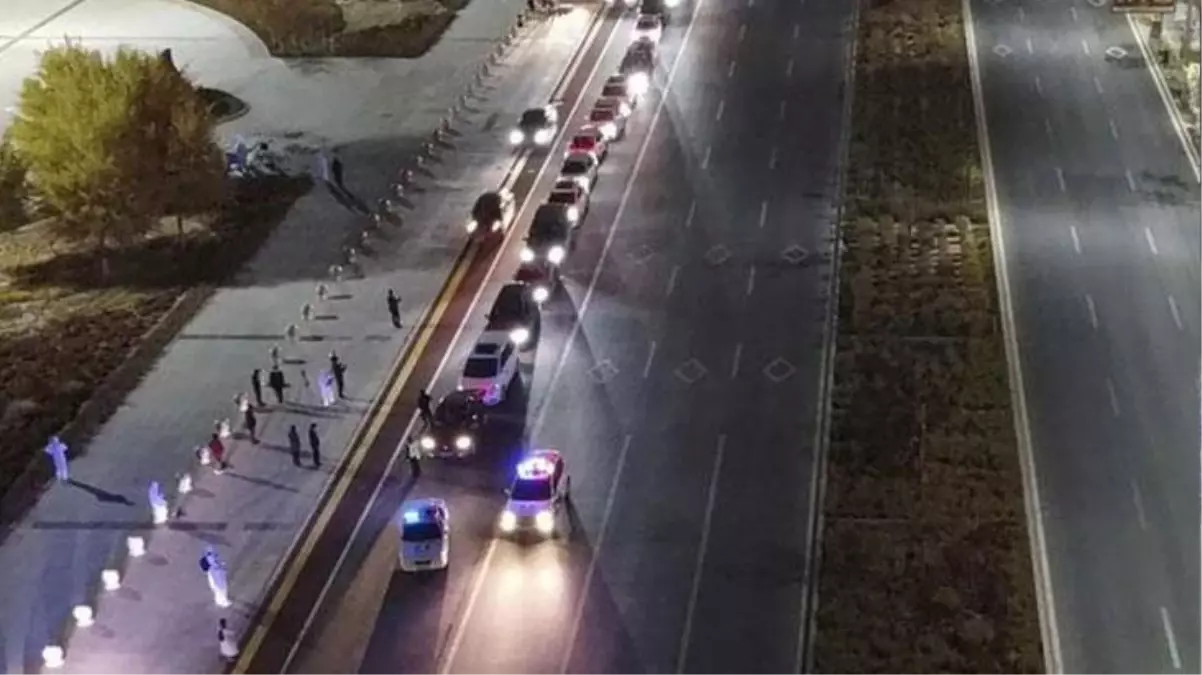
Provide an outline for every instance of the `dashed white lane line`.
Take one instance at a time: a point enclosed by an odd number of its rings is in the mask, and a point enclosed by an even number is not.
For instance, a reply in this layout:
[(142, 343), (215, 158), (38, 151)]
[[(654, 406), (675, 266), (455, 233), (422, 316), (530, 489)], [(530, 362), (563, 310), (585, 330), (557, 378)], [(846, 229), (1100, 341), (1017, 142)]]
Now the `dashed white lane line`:
[(1054, 136), (1052, 125), (1049, 119), (1045, 117), (1044, 120), (1044, 125), (1045, 135), (1050, 139)]
[(720, 121), (723, 117), (725, 106), (725, 100), (720, 101), (720, 102), (715, 115), (715, 121)]
[(1066, 192), (1067, 188), (1065, 179), (1064, 174), (1061, 168), (1057, 167), (1056, 166), (1055, 171), (1058, 185), (1061, 192)]
[(795, 65), (794, 59), (790, 58), (787, 63), (785, 75), (786, 78), (791, 78), (793, 74), (794, 68), (794, 63)]
[(679, 270), (679, 265), (674, 265), (670, 274), (667, 285), (666, 295), (671, 296), (674, 290)]
[(764, 228), (766, 224), (768, 209), (768, 203), (766, 200), (761, 202), (761, 207), (759, 212), (759, 216), (758, 223), (760, 228)]
[(656, 354), (657, 346), (657, 341), (652, 340), (649, 345), (649, 350), (642, 373), (644, 379), (648, 378), (650, 373), (654, 358)]
[(782, 100), (780, 103), (778, 113), (778, 119), (783, 121), (786, 118), (787, 102)]
[(1074, 22), (1078, 21), (1078, 13), (1076, 8), (1074, 7), (1070, 7), (1070, 11), (1072, 19)]
[(1108, 124), (1111, 136), (1117, 140), (1119, 137), (1117, 126), (1113, 119), (1109, 119)]
[(741, 43), (746, 39), (747, 28), (746, 23), (740, 26), (738, 37), (738, 42)]
[(731, 371), (730, 377), (733, 379), (737, 378), (739, 371), (741, 356), (743, 348), (743, 344), (741, 343), (736, 344), (733, 355)]
[(690, 204), (689, 208), (687, 212), (684, 224), (685, 229), (689, 229), (692, 225), (694, 220), (696, 208), (696, 203), (694, 199)]
[(1167, 298), (1170, 311), (1174, 323), (1178, 330), (1184, 330), (1184, 327), (1177, 303), (1173, 295), (1169, 294)]
[(712, 147), (707, 145), (701, 164), (701, 169), (707, 169), (709, 165), (711, 155)]
[(1083, 38), (1081, 40), (1081, 44), (1083, 51), (1087, 56), (1091, 54), (1091, 49), (1087, 40)]
[(756, 0), (748, 0), (747, 5), (750, 9), (750, 7), (754, 7), (755, 1)]
[(735, 72), (736, 66), (736, 61), (732, 59), (731, 63), (729, 64), (728, 71), (728, 78), (732, 78)]
[(1077, 255), (1082, 253), (1081, 243), (1077, 229), (1075, 225), (1070, 225), (1070, 232), (1074, 248)]
[(796, 40), (799, 39), (800, 32), (800, 28), (799, 24), (795, 23), (793, 27), (792, 39)]
[(1034, 86), (1037, 93), (1041, 96), (1043, 96), (1043, 91), (1041, 78), (1038, 74), (1034, 78)]
[(1147, 531), (1148, 528), (1141, 494), (1137, 484), (1132, 480), (1130, 484), (1132, 495), (1132, 499), (1136, 512), (1138, 522), (1141, 530)]
[(1094, 88), (1098, 94), (1104, 94), (1104, 89), (1102, 83), (1098, 77), (1094, 76), (1093, 79)]
[(1019, 20), (1021, 22), (1025, 22), (1025, 12), (1023, 8), (1019, 7), (1017, 8)]
[[(1033, 43), (1029, 36), (1026, 40), (1026, 47), (1029, 54), (1034, 54)], [(1021, 12), (1021, 7), (1020, 10)]]
[(1167, 645), (1174, 668), (1180, 670), (1182, 666), (1179, 654), (1171, 620), (1166, 608), (1162, 606), (1160, 609), (1161, 618), (1164, 631), (1166, 637)]
[(1113, 413), (1115, 417), (1120, 417), (1120, 408), (1117, 393), (1112, 380), (1108, 377), (1106, 380), (1106, 387), (1107, 387), (1110, 404)]
[(1135, 179), (1129, 168), (1125, 172), (1126, 181), (1130, 192), (1137, 192), (1137, 187)]
[(1091, 295), (1087, 293), (1085, 299), (1091, 325), (1096, 331), (1099, 326), (1099, 322), (1095, 303)]
[(701, 538), (686, 610), (686, 617), (680, 641), (676, 664), (676, 673), (686, 673), (688, 654), (694, 617), (699, 593), (716, 499), (720, 473), (726, 442), (726, 434), (718, 436), (717, 449), (712, 470), (703, 522)]
[(1153, 255), (1158, 255), (1159, 253), (1157, 245), (1153, 235), (1149, 227), (1144, 227), (1144, 233), (1147, 245)]
[(768, 164), (770, 169), (775, 169), (777, 165), (778, 151), (775, 145), (771, 150), (770, 156)]
[(754, 266), (750, 266), (749, 273), (746, 289), (746, 295), (751, 296), (754, 290), (755, 280), (755, 273), (756, 271)]

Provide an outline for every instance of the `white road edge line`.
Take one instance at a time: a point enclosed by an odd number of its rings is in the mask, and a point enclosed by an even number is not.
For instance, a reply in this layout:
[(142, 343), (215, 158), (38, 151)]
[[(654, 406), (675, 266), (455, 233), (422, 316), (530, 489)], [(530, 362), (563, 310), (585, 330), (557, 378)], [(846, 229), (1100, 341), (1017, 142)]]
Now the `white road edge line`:
[(1025, 22), (1025, 12), (1023, 8), (1022, 7), (1018, 7), (1017, 9), (1020, 22)]
[(1170, 617), (1166, 608), (1162, 606), (1160, 608), (1160, 614), (1170, 656), (1175, 669), (1180, 670), (1182, 666), (1176, 642), (1175, 635)]
[(746, 36), (747, 30), (747, 26), (748, 25), (744, 24), (740, 26), (738, 38), (738, 42), (741, 43), (743, 42)]
[(718, 436), (717, 449), (712, 469), (703, 521), (701, 538), (686, 610), (685, 624), (682, 631), (676, 663), (676, 673), (686, 673), (687, 658), (691, 639), (692, 626), (700, 589), (715, 504), (719, 479), (726, 443), (726, 435), (722, 434)]
[(1047, 553), (1042, 501), (1040, 494), (1025, 395), (1021, 356), (1018, 344), (1008, 272), (1005, 240), (993, 171), (986, 112), (984, 103), (971, 0), (961, 0), (970, 65), (970, 71), (985, 186), (990, 229), (995, 241), (993, 252), (1002, 317), (1003, 333), (1009, 373), (1009, 382), (1023, 478), (1033, 571), (1036, 587), (1045, 666), (1048, 673), (1057, 674), (1064, 672), (1054, 593)]
[(1150, 250), (1153, 255), (1159, 255), (1158, 247), (1149, 226), (1145, 226), (1144, 231), (1146, 242)]
[(746, 287), (746, 295), (751, 296), (754, 290), (755, 276), (756, 269), (755, 269), (754, 265), (750, 267), (748, 279)]
[(1058, 185), (1061, 192), (1067, 192), (1067, 187), (1063, 170), (1059, 167), (1055, 167), (1055, 172)]
[(1097, 76), (1093, 76), (1093, 81), (1094, 87), (1098, 95), (1104, 94), (1104, 89), (1102, 84), (1100, 80)]
[(715, 120), (716, 122), (721, 120), (723, 116), (725, 107), (725, 101), (726, 100), (722, 99), (719, 104), (715, 116)]
[(608, 524), (616, 498), (617, 491), (633, 437), (628, 433), (624, 438), (617, 465), (606, 499), (601, 523), (582, 585), (577, 606), (574, 611), (567, 643), (560, 664), (559, 672), (564, 674), (567, 670), (574, 648), (592, 580), (596, 570), (598, 555), (603, 545), (608, 528)]
[(653, 339), (650, 343), (648, 353), (642, 373), (643, 378), (646, 379), (650, 376), (651, 369), (657, 348), (657, 342)]
[(794, 59), (791, 57), (787, 63), (785, 75), (786, 78), (791, 78), (793, 74), (794, 70)]
[(712, 150), (712, 146), (707, 146), (705, 150), (703, 158), (700, 167), (702, 170), (707, 169), (709, 164)]
[(1143, 56), (1143, 62), (1150, 76), (1153, 80), (1168, 115), (1195, 176), (1195, 181), (1202, 181), (1202, 175), (1200, 171), (1198, 154), (1187, 134), (1184, 121), (1174, 103), (1170, 92), (1161, 72), (1155, 65), (1155, 57), (1147, 45), (1143, 34), (1136, 25), (1134, 17), (1127, 15), (1127, 23), (1134, 36)]
[(1174, 322), (1178, 330), (1184, 330), (1184, 327), (1177, 303), (1173, 295), (1169, 294), (1167, 297), (1171, 315)]
[(1087, 56), (1091, 54), (1091, 50), (1089, 45), (1086, 39), (1082, 37), (1081, 41), (1081, 45), (1084, 52)]
[(736, 66), (737, 61), (733, 59), (729, 65), (728, 70), (728, 78), (732, 78), (735, 72)]
[(1094, 330), (1098, 330), (1099, 324), (1098, 315), (1096, 309), (1095, 303), (1091, 295), (1087, 293), (1085, 295), (1085, 299), (1089, 316), (1090, 323)]
[(1043, 121), (1044, 123), (1044, 128), (1045, 134), (1050, 140), (1054, 135), (1053, 128), (1049, 118), (1045, 117)]
[(769, 169), (775, 169), (777, 165), (777, 161), (778, 151), (775, 145), (771, 150), (769, 161)]
[(680, 265), (674, 265), (670, 274), (667, 286), (666, 296), (671, 296), (675, 287), (678, 274), (680, 269)]
[(793, 27), (792, 39), (796, 40), (799, 39), (800, 31), (800, 27), (798, 23), (795, 23)]
[(695, 199), (691, 201), (686, 216), (684, 224), (685, 229), (689, 229), (692, 225), (694, 220), (696, 208), (696, 203)]
[(1070, 7), (1070, 11), (1072, 19), (1074, 22), (1078, 21), (1078, 13), (1076, 8), (1074, 7)]
[(783, 100), (780, 103), (778, 113), (778, 119), (783, 121), (786, 118), (787, 102)]
[(1133, 174), (1130, 169), (1126, 169), (1125, 172), (1126, 181), (1130, 192), (1137, 192), (1137, 185)]
[(1136, 513), (1138, 522), (1141, 530), (1147, 531), (1148, 528), (1141, 493), (1136, 482), (1131, 480), (1130, 485), (1132, 492), (1132, 498)]
[(768, 206), (768, 201), (765, 200), (761, 202), (761, 207), (759, 212), (759, 216), (758, 223), (759, 228), (764, 228), (766, 223), (767, 218)]
[(1075, 251), (1078, 255), (1082, 253), (1082, 249), (1080, 240), (1079, 235), (1077, 229), (1075, 225), (1069, 225), (1072, 240)]
[[(1026, 41), (1026, 46), (1028, 53), (1032, 55), (1034, 54), (1033, 43), (1031, 38), (1027, 36)], [(1021, 13), (1021, 8), (1019, 8)]]
[(733, 379), (737, 378), (739, 372), (741, 356), (743, 348), (743, 344), (741, 342), (736, 345), (734, 350), (730, 377)]
[(1108, 120), (1108, 124), (1111, 135), (1113, 139), (1117, 140), (1119, 137), (1119, 133), (1115, 122), (1112, 118)]
[(1111, 408), (1115, 417), (1119, 417), (1121, 414), (1117, 392), (1112, 380), (1108, 377), (1106, 379), (1106, 385)]

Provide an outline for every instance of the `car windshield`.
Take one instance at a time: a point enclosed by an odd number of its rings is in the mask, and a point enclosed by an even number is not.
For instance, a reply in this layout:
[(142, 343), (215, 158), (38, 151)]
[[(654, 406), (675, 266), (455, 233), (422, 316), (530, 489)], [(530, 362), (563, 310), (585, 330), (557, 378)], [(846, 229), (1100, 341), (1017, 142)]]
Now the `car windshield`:
[(437, 523), (427, 521), (404, 525), (402, 532), (402, 540), (408, 542), (423, 542), (441, 539), (442, 533), (441, 528)]
[(523, 307), (522, 300), (523, 290), (521, 286), (506, 286), (499, 294), (493, 306), (490, 318), (497, 320), (502, 320), (508, 318), (521, 316), (523, 313)]
[(520, 119), (519, 125), (524, 127), (533, 126), (542, 126), (547, 124), (547, 117), (545, 111), (541, 110), (529, 110), (524, 113)]
[(518, 479), (514, 483), (511, 491), (510, 498), (515, 501), (547, 501), (551, 499), (552, 495), (551, 484), (549, 480), (522, 480)]
[(574, 159), (576, 160), (568, 160), (563, 163), (561, 170), (561, 175), (579, 175), (587, 173), (590, 168), (590, 164), (584, 160)]
[(596, 145), (596, 138), (588, 135), (579, 135), (573, 138), (572, 146), (576, 148), (590, 149)]
[(637, 23), (637, 28), (643, 30), (647, 30), (655, 28), (658, 26), (658, 21), (653, 17), (641, 17)]
[(548, 203), (552, 203), (570, 205), (575, 205), (576, 199), (574, 192), (566, 191), (562, 191), (552, 192), (548, 198)]
[(605, 85), (602, 91), (602, 97), (624, 97), (626, 92), (624, 85), (615, 84)]
[(469, 409), (466, 399), (461, 396), (452, 396), (445, 399), (439, 405), (435, 412), (434, 419), (435, 423), (440, 426), (457, 426), (462, 423), (468, 415)]
[(478, 219), (483, 219), (495, 216), (500, 210), (501, 204), (500, 197), (495, 193), (487, 193), (479, 197), (473, 209), (473, 215)]
[(615, 118), (615, 112), (612, 108), (604, 107), (597, 107), (592, 110), (590, 114), (590, 121), (599, 122), (610, 121)]
[(535, 246), (562, 241), (565, 237), (565, 231), (566, 225), (562, 217), (562, 212), (558, 205), (538, 210), (531, 226), (528, 238), (529, 243)]
[(497, 360), (493, 358), (472, 357), (467, 360), (464, 370), (464, 377), (476, 379), (491, 378), (496, 376), (499, 369), (499, 365)]

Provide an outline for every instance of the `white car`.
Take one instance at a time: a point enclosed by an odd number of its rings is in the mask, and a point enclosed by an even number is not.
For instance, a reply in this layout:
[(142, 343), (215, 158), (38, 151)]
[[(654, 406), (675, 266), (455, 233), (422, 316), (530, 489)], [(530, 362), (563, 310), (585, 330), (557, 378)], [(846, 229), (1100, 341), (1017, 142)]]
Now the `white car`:
[(498, 524), (502, 533), (508, 534), (532, 529), (541, 536), (553, 536), (557, 530), (557, 516), (570, 499), (571, 479), (567, 474), (564, 459), (559, 451), (547, 449), (529, 451), (518, 464), (514, 481), (507, 491), (507, 501)]
[(445, 500), (434, 498), (405, 501), (396, 515), (395, 524), (400, 532), (401, 542), (398, 558), (398, 565), (404, 572), (418, 572), (445, 569), (449, 563), (450, 538), (449, 513)]
[(458, 388), (462, 390), (471, 390), (479, 392), (483, 403), (487, 406), (494, 406), (503, 401), (508, 390), (519, 378), (517, 349), (506, 332), (500, 331), (486, 331), (481, 334), (465, 364)]
[(663, 28), (663, 22), (661, 16), (657, 14), (642, 14), (637, 18), (633, 32), (633, 41), (647, 41), (658, 44), (662, 38)]
[(567, 179), (560, 179), (553, 187), (546, 201), (548, 203), (568, 206), (567, 217), (574, 227), (578, 226), (588, 212), (589, 198), (589, 192), (575, 180)]
[(561, 166), (557, 182), (567, 180), (574, 181), (587, 190), (591, 190), (597, 179), (600, 162), (592, 152), (575, 152), (568, 155)]
[(608, 141), (619, 140), (625, 136), (628, 117), (622, 116), (620, 107), (611, 99), (600, 99), (595, 102), (594, 107), (589, 111), (588, 123), (597, 127)]

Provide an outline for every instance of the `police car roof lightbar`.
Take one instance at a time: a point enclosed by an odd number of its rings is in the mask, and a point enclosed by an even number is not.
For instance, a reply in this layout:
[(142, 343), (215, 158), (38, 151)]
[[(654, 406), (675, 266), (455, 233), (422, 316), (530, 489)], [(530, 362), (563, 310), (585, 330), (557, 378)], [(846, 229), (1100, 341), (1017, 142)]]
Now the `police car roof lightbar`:
[(517, 468), (517, 472), (520, 479), (527, 480), (541, 479), (545, 478), (551, 474), (553, 470), (552, 464), (546, 459), (542, 457), (533, 457), (522, 461)]

